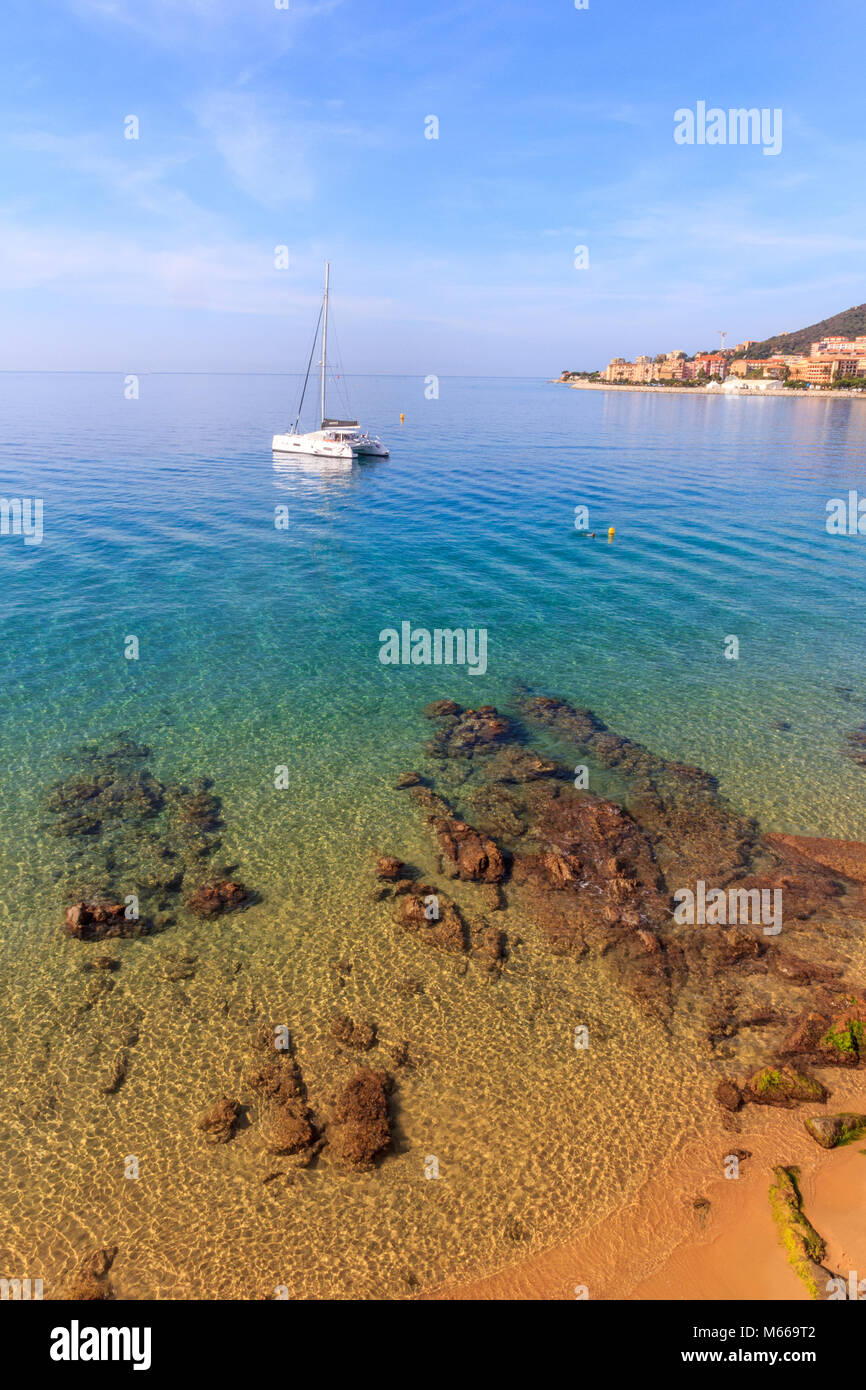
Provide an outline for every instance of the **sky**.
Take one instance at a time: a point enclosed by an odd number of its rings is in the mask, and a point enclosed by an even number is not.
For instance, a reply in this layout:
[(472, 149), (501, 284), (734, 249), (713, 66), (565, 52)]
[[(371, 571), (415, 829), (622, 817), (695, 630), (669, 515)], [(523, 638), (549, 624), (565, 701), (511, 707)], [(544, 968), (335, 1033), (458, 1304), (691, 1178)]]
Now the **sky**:
[[(601, 367), (613, 356), (701, 349), (795, 329), (866, 300), (861, 4), (844, 0), (824, 4), (613, 0), (468, 0), (2, 0), (0, 32), (0, 370), (295, 372), (303, 367), (318, 312), (324, 261), (329, 258), (340, 363), (346, 372), (534, 376)], [(782, 111), (782, 151), (766, 156), (760, 145), (678, 144), (674, 113), (702, 102), (718, 108), (756, 107)]]

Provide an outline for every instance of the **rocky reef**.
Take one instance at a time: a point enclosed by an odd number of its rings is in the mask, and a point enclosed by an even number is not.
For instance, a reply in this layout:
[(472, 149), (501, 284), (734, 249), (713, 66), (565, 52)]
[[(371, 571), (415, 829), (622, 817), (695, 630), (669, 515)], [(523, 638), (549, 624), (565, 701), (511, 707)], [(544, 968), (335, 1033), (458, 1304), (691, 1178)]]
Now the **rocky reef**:
[[(490, 706), (467, 710), (451, 700), (436, 701), (422, 712), (437, 728), (425, 746), (434, 773), (408, 772), (397, 778), (397, 789), (406, 790), (428, 826), (440, 877), (472, 886), (483, 914), (503, 905), (502, 887), (523, 921), (534, 923), (553, 954), (599, 957), (643, 1012), (670, 1028), (681, 1013), (702, 1023), (709, 1058), (742, 1062), (744, 1080), (724, 1077), (717, 1099), (729, 1111), (746, 1102), (765, 1105), (812, 1104), (826, 1093), (802, 1066), (856, 1067), (866, 1063), (866, 989), (846, 978), (846, 944), (862, 934), (862, 892), (850, 875), (781, 836), (763, 835), (760, 826), (728, 805), (711, 773), (661, 756), (609, 728), (593, 711), (521, 688), (513, 716)], [(507, 957), (507, 943), (501, 934), (433, 883), (419, 881), (387, 854), (376, 897), (390, 899), (393, 919), (422, 943), (471, 957), (487, 950), (498, 969)], [(676, 919), (675, 906), (700, 881), (746, 913), (695, 925)], [(771, 927), (755, 906), (782, 902), (782, 920)], [(593, 790), (571, 773), (575, 766), (586, 768)], [(535, 730), (544, 746), (531, 746)]]
[(201, 777), (186, 783), (163, 781), (151, 771), (152, 750), (121, 732), (102, 744), (86, 744), (65, 760), (74, 765), (69, 775), (49, 787), (43, 798), (49, 832), (65, 847), (64, 862), (56, 876), (67, 906), (63, 923), (66, 934), (84, 941), (145, 935), (172, 925), (178, 908), (206, 918), (248, 906), (257, 896), (232, 876), (232, 867), (219, 861), (223, 825), (220, 802), (209, 778)]

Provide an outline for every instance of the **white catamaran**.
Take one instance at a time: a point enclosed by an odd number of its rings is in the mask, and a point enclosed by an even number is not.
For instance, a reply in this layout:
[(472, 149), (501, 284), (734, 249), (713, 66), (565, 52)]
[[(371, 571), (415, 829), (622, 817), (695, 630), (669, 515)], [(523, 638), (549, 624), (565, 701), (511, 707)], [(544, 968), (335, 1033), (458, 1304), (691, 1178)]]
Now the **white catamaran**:
[(329, 263), (326, 262), (324, 295), (320, 318), (322, 326), (322, 353), (320, 365), (320, 407), (321, 429), (299, 434), (298, 428), (318, 334), (318, 322), (294, 426), (288, 432), (273, 435), (272, 448), (275, 453), (311, 455), (324, 458), (350, 460), (357, 456), (389, 457), (389, 450), (378, 440), (361, 431), (357, 420), (343, 420), (326, 417), (326, 386), (329, 289)]

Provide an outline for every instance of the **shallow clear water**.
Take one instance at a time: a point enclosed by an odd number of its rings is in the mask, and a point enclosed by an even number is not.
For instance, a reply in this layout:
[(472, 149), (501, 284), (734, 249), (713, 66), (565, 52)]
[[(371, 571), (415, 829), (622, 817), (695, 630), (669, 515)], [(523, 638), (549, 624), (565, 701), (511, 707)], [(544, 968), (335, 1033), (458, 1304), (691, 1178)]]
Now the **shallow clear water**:
[[(2, 636), (0, 903), (7, 1031), (4, 1138), (18, 1180), (3, 1262), (55, 1282), (77, 1250), (118, 1243), (115, 1285), (122, 1296), (262, 1297), (278, 1282), (298, 1295), (396, 1296), (521, 1255), (610, 1210), (672, 1140), (696, 1065), (659, 1034), (649, 1046), (601, 970), (548, 957), (524, 922), (525, 945), (501, 980), (489, 981), (398, 936), (368, 895), (370, 848), (394, 852), (430, 871), (433, 856), (418, 814), (391, 788), (397, 772), (420, 764), (424, 705), (436, 698), (507, 705), (518, 681), (592, 707), (619, 732), (715, 772), (728, 799), (772, 829), (866, 839), (865, 774), (842, 756), (843, 734), (866, 718), (863, 539), (827, 535), (825, 502), (859, 484), (866, 434), (866, 402), (819, 399), (751, 400), (570, 390), (534, 381), (442, 378), (437, 402), (416, 378), (358, 378), (350, 384), (359, 416), (391, 445), (391, 459), (336, 471), (272, 460), (269, 435), (288, 421), (296, 382), (283, 377), (142, 376), (140, 400), (127, 401), (116, 375), (2, 375), (2, 495), (44, 498), (44, 543), (0, 536)], [(86, 1009), (81, 944), (61, 937), (56, 847), (39, 800), (76, 746), (119, 729), (149, 744), (159, 777), (211, 776), (223, 804), (225, 852), (263, 900), (244, 914), (117, 946), (123, 963), (113, 993)], [(310, 1089), (323, 1114), (341, 1072), (325, 1034), (334, 1009), (375, 1017), (384, 1038), (407, 1039), (420, 1061), (398, 1079), (398, 1152), (373, 1174), (350, 1178), (321, 1165), (286, 1184), (261, 1182), (280, 1162), (261, 1155), (252, 1127), (223, 1149), (205, 1149), (193, 1120), (213, 1095), (238, 1093), (252, 1026), (263, 1018), (289, 1022)], [(418, 626), (487, 628), (488, 673), (379, 663), (379, 631), (407, 620)], [(126, 1084), (109, 1099), (95, 1091), (93, 1060), (131, 1009), (142, 1021)], [(599, 1019), (599, 1057), (581, 1073), (569, 1040), (583, 1014)], [(180, 949), (198, 955), (197, 974), (181, 986), (165, 979), (165, 958)], [(409, 974), (424, 979), (426, 994), (406, 1001), (393, 984)], [(587, 504), (595, 541), (574, 532), (575, 505)], [(327, 962), (348, 956), (354, 969), (341, 991)], [(141, 1178), (123, 1180), (127, 1154), (141, 1155)], [(439, 1156), (443, 1178), (424, 1180), (425, 1155)], [(290, 788), (274, 789), (274, 766), (288, 765)], [(740, 638), (739, 661), (723, 656), (729, 634)], [(621, 1129), (623, 1096), (640, 1121)], [(278, 505), (289, 506), (289, 530), (274, 527)], [(125, 660), (125, 639), (135, 634), (141, 657)]]

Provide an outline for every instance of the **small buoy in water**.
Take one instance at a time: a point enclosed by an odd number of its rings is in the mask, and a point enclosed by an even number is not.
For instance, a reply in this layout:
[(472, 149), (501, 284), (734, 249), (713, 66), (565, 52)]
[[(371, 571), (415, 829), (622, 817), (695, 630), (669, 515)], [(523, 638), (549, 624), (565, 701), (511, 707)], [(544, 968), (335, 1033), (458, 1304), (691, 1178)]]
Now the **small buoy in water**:
[(608, 530), (608, 539), (611, 540), (614, 538), (615, 532), (615, 528), (611, 525)]
[(400, 418), (400, 424), (404, 423), (405, 415), (401, 411)]

